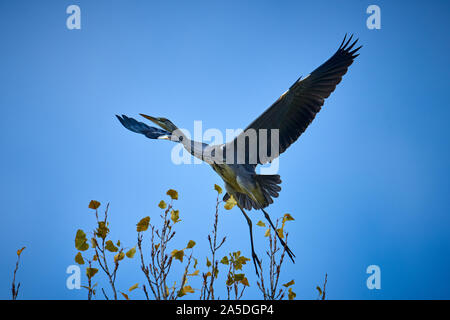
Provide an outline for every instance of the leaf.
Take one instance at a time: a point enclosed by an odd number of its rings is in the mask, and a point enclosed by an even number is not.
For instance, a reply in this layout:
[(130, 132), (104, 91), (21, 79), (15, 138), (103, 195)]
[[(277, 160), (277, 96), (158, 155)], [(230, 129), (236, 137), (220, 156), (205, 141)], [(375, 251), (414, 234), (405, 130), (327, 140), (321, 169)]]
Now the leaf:
[(91, 279), (98, 271), (98, 269), (94, 268), (86, 268), (86, 274), (89, 279)]
[(195, 246), (196, 242), (192, 240), (191, 239), (188, 243), (186, 248), (189, 249), (193, 248)]
[(288, 287), (296, 283), (294, 282), (296, 281), (292, 280), (289, 282), (282, 285), (287, 288)]
[(223, 265), (227, 265), (229, 264), (229, 260), (227, 256), (225, 256), (221, 259), (220, 263), (225, 264)]
[(214, 188), (218, 193), (219, 194), (221, 194), (223, 192), (221, 187), (216, 184), (215, 183)]
[(138, 288), (139, 284), (137, 282), (136, 284), (129, 288), (129, 292), (130, 292)]
[(75, 262), (81, 265), (83, 265), (85, 263), (83, 258), (81, 252), (78, 252), (76, 256), (75, 257)]
[(231, 194), (230, 197), (226, 202), (224, 206), (225, 209), (227, 210), (231, 210), (237, 203)]
[(209, 260), (207, 256), (206, 258), (207, 262), (206, 260), (206, 266), (209, 267), (211, 266), (211, 262)]
[(194, 261), (194, 267), (193, 265), (194, 269), (197, 267), (198, 261), (195, 257), (194, 259), (195, 263)]
[(166, 209), (167, 205), (162, 199), (158, 205), (158, 207), (162, 209)]
[(245, 276), (241, 281), (241, 282), (244, 286), (248, 286), (249, 287), (250, 286), (247, 278)]
[(113, 252), (117, 252), (118, 250), (118, 249), (113, 243), (111, 240), (108, 240), (105, 245), (105, 247), (108, 251)]
[(96, 253), (93, 257), (93, 261), (97, 261), (98, 259), (98, 257)]
[(262, 227), (266, 227), (265, 223), (261, 221), (257, 221), (259, 222), (255, 225)]
[(91, 242), (92, 248), (95, 248), (97, 246), (97, 242), (95, 238), (91, 238)]
[(319, 295), (322, 295), (322, 289), (318, 286), (316, 287), (317, 291), (318, 289)]
[(277, 232), (280, 238), (283, 239), (284, 237), (284, 235), (283, 228), (279, 228), (278, 230), (277, 228)]
[(133, 258), (136, 252), (136, 248), (135, 247), (131, 248), (131, 249), (127, 251), (126, 256), (129, 258)]
[(241, 281), (245, 278), (245, 274), (235, 274), (234, 276), (234, 280), (237, 281)]
[(79, 229), (76, 234), (75, 241), (75, 246), (77, 250), (82, 251), (86, 251), (89, 247), (88, 243), (87, 242), (86, 234), (80, 229)]
[(109, 232), (109, 230), (105, 222), (103, 221), (99, 221), (98, 223), (98, 227), (95, 233), (97, 237), (104, 239), (105, 239), (107, 235)]
[(114, 262), (117, 263), (119, 262), (117, 261), (120, 261), (124, 259), (125, 255), (123, 252), (120, 252), (114, 256)]
[(186, 293), (193, 293), (195, 292), (193, 288), (192, 287), (188, 285), (189, 286), (185, 286), (183, 289), (183, 292)]
[(170, 196), (172, 198), (170, 199), (177, 200), (178, 200), (178, 192), (175, 190), (172, 189), (168, 190), (166, 194)]
[(122, 292), (120, 292), (124, 297), (126, 300), (130, 300), (127, 294), (126, 294)]
[(286, 213), (283, 217), (282, 221), (283, 223), (287, 221), (291, 221), (296, 220), (288, 213)]
[(296, 296), (296, 293), (292, 291), (292, 288), (289, 288), (288, 292), (289, 292), (288, 296), (289, 300), (293, 300)]
[(199, 270), (195, 270), (192, 274), (188, 274), (188, 276), (197, 276), (199, 274)]
[(101, 203), (95, 200), (91, 200), (88, 207), (91, 209), (94, 209), (95, 210), (99, 208), (101, 204)]
[(149, 226), (150, 218), (151, 217), (147, 216), (139, 221), (137, 225), (137, 232), (142, 232), (147, 230)]
[(171, 256), (175, 259), (180, 260), (178, 261), (183, 262), (184, 252), (184, 250), (176, 250), (176, 249), (171, 252)]
[(268, 228), (265, 233), (264, 235), (265, 237), (269, 237), (270, 235), (270, 228)]
[(26, 247), (22, 247), (21, 249), (17, 250), (17, 255), (20, 257), (21, 254)]
[(173, 223), (176, 223), (182, 220), (179, 219), (179, 210), (172, 210), (171, 213), (171, 221), (172, 219)]

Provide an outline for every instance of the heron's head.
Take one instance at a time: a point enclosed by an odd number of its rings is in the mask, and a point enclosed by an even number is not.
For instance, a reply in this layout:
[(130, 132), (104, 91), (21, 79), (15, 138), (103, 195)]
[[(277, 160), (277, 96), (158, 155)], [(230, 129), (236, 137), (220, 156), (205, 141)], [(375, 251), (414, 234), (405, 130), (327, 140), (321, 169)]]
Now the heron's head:
[(184, 134), (169, 120), (167, 118), (157, 117), (153, 117), (143, 114), (140, 115), (151, 121), (170, 133), (169, 135), (162, 135), (156, 138), (159, 139), (164, 139), (171, 140), (175, 142), (182, 142), (184, 138)]

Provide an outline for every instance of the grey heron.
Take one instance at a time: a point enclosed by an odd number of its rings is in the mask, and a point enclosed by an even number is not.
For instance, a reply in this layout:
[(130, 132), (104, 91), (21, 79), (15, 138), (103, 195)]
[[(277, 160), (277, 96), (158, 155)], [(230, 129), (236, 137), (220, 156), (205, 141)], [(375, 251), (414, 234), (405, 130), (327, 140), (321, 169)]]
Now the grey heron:
[[(194, 156), (208, 163), (224, 182), (226, 191), (224, 202), (232, 195), (246, 220), (249, 228), (252, 256), (257, 275), (260, 261), (254, 249), (252, 227), (252, 222), (245, 210), (261, 210), (283, 246), (290, 258), (294, 262), (294, 254), (279, 235), (265, 208), (270, 205), (279, 194), (281, 180), (279, 175), (263, 175), (255, 173), (256, 167), (272, 161), (282, 153), (299, 138), (321, 109), (325, 101), (335, 89), (354, 60), (360, 54), (356, 54), (362, 46), (354, 48), (358, 40), (352, 41), (353, 35), (348, 40), (346, 35), (340, 46), (334, 55), (305, 78), (300, 78), (263, 113), (232, 141), (222, 144), (209, 145), (205, 143), (191, 140), (168, 119), (140, 114), (145, 118), (153, 122), (164, 130), (154, 128), (126, 116), (117, 116), (123, 126), (134, 132), (143, 134), (152, 139), (166, 139), (180, 143)], [(275, 147), (273, 143), (273, 137), (277, 137)], [(250, 139), (249, 132), (252, 132), (254, 139)], [(261, 152), (264, 145), (267, 150)]]

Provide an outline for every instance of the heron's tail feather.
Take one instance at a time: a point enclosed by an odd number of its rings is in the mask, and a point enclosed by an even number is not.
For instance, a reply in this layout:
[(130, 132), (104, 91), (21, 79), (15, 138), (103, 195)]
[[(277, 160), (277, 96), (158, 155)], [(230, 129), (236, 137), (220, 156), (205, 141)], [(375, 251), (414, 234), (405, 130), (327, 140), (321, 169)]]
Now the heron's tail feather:
[(282, 182), (279, 175), (256, 175), (256, 179), (260, 186), (264, 197), (264, 203), (265, 204), (260, 207), (264, 208), (273, 203), (273, 199), (271, 198), (277, 198), (279, 195), (280, 190), (281, 192), (281, 187), (278, 185)]

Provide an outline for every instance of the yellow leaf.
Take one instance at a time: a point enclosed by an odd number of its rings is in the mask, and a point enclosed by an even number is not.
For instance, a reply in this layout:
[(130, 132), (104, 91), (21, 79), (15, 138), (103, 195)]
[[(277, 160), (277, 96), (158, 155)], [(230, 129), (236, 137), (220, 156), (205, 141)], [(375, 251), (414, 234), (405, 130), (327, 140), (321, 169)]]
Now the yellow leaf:
[(98, 271), (98, 269), (94, 268), (86, 268), (86, 274), (89, 279), (91, 279)]
[(227, 256), (225, 256), (221, 259), (220, 263), (227, 265), (229, 264), (229, 260)]
[(278, 230), (277, 228), (277, 232), (280, 238), (283, 239), (284, 237), (284, 235), (283, 228), (279, 228)]
[(142, 232), (147, 230), (149, 226), (150, 218), (151, 217), (147, 216), (139, 221), (137, 225), (137, 232)]
[(188, 276), (197, 276), (199, 274), (199, 270), (195, 270), (192, 274), (188, 274)]
[(249, 283), (247, 278), (245, 276), (241, 281), (241, 283), (245, 286), (249, 286)]
[(188, 243), (186, 248), (189, 249), (194, 247), (196, 243), (194, 242), (196, 241), (190, 240)]
[(161, 209), (165, 209), (167, 206), (167, 205), (162, 199), (158, 205)]
[(98, 223), (98, 227), (95, 233), (96, 233), (96, 236), (101, 238), (104, 239), (105, 239), (109, 231), (109, 230), (105, 222), (103, 221), (99, 221)]
[(257, 221), (259, 222), (255, 225), (262, 227), (266, 227), (265, 223), (261, 221)]
[(216, 184), (215, 183), (214, 188), (218, 193), (219, 194), (223, 193), (222, 192), (222, 188)]
[(124, 260), (125, 254), (123, 252), (119, 252), (118, 254), (114, 256), (114, 262), (117, 263), (117, 262), (122, 260), (123, 258)]
[(23, 251), (26, 247), (22, 247), (21, 249), (17, 250), (17, 255), (20, 256)]
[(85, 263), (83, 258), (81, 252), (78, 252), (76, 256), (75, 257), (75, 262), (81, 265), (83, 265)]
[(283, 217), (282, 221), (283, 223), (287, 221), (289, 221), (296, 220), (288, 213), (286, 213)]
[(137, 282), (136, 284), (129, 288), (129, 290), (130, 292), (138, 288), (139, 284)]
[(97, 261), (98, 260), (98, 256), (95, 254), (93, 257), (93, 261)]
[(118, 249), (113, 243), (111, 240), (108, 240), (105, 245), (105, 247), (108, 251), (113, 252), (117, 252), (118, 250)]
[(268, 228), (265, 233), (264, 235), (265, 237), (269, 237), (270, 235), (270, 228)]
[(206, 257), (207, 263), (206, 261), (206, 266), (209, 267), (211, 266), (211, 262), (209, 261), (208, 257)]
[(176, 249), (172, 251), (171, 254), (172, 257), (180, 261), (181, 262), (183, 262), (184, 252), (183, 250), (176, 250)]
[(183, 292), (186, 293), (194, 293), (194, 288), (193, 290), (191, 286), (186, 286), (183, 288)]
[(131, 248), (126, 254), (127, 257), (129, 258), (133, 258), (136, 252), (136, 251), (135, 247)]
[(237, 203), (231, 194), (230, 197), (226, 202), (224, 206), (225, 209), (227, 210), (231, 210)]
[(99, 204), (101, 203), (95, 200), (91, 200), (89, 204), (89, 208), (92, 209), (96, 210), (96, 209), (100, 207), (101, 204)]
[(296, 281), (292, 280), (291, 281), (285, 284), (283, 284), (284, 287), (288, 287), (296, 283), (294, 282)]
[(179, 210), (172, 210), (171, 213), (171, 220), (174, 222), (172, 223), (176, 223), (182, 220), (179, 220)]
[(126, 294), (122, 292), (121, 293), (124, 297), (126, 300), (130, 300), (127, 294)]
[(170, 199), (177, 200), (178, 198), (178, 192), (175, 190), (171, 189), (167, 191), (167, 195), (168, 195), (172, 198)]
[(296, 296), (296, 293), (292, 291), (292, 288), (289, 288), (288, 292), (289, 292), (288, 296), (289, 300), (293, 300)]

